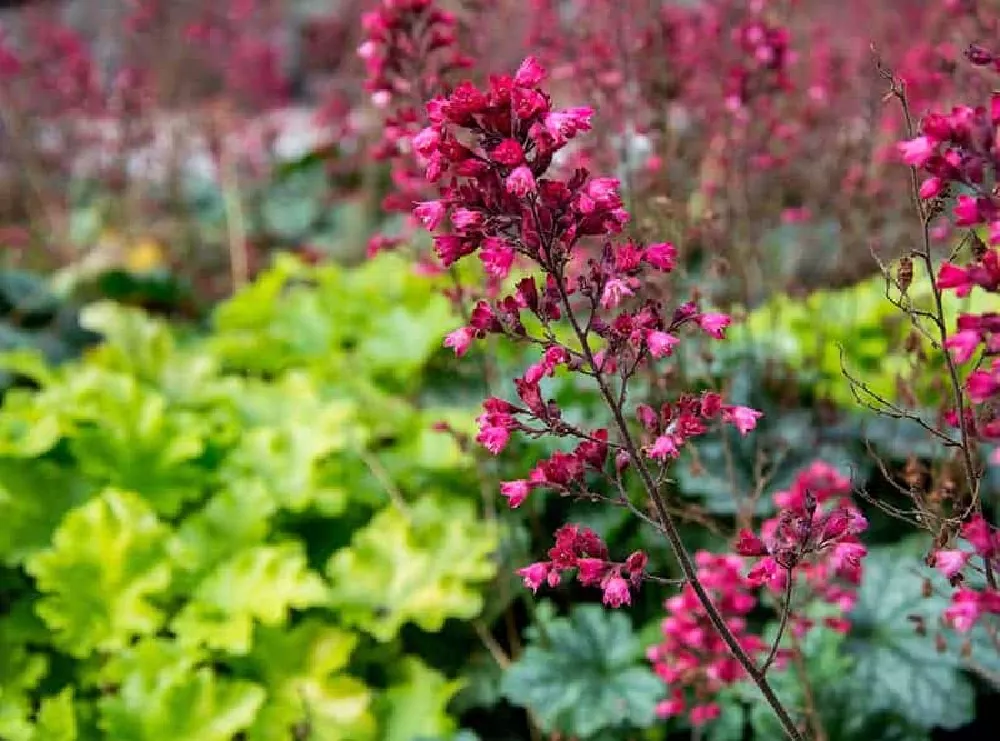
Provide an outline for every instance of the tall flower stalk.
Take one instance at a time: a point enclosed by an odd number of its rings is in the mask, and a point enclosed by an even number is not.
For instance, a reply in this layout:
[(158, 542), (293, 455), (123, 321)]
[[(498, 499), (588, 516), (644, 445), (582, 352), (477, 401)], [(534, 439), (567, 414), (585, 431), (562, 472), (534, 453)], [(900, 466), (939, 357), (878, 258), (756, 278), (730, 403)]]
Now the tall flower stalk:
[[(434, 249), (445, 267), (476, 253), (490, 277), (506, 279), (517, 262), (532, 273), (518, 282), (512, 294), (477, 302), (468, 324), (449, 334), (444, 343), (462, 356), (473, 341), (493, 334), (537, 346), (541, 357), (515, 380), (518, 400), (486, 399), (476, 439), (493, 454), (500, 454), (515, 431), (533, 437), (549, 435), (564, 439), (570, 446), (539, 462), (526, 478), (503, 483), (501, 491), (513, 508), (543, 491), (602, 500), (628, 508), (667, 538), (687, 583), (714, 629), (775, 712), (789, 738), (805, 738), (768, 683), (764, 668), (757, 665), (715, 604), (681, 538), (663, 491), (668, 466), (688, 441), (723, 423), (733, 425), (744, 435), (756, 426), (759, 411), (726, 404), (718, 393), (685, 394), (658, 409), (630, 402), (629, 386), (639, 370), (671, 356), (685, 331), (692, 327), (722, 340), (730, 317), (700, 310), (693, 300), (668, 310), (650, 280), (673, 269), (677, 253), (671, 243), (640, 244), (615, 240), (630, 218), (621, 201), (618, 181), (579, 169), (564, 180), (553, 175), (552, 164), (570, 141), (591, 128), (592, 111), (587, 108), (553, 109), (550, 97), (539, 87), (546, 73), (534, 58), (527, 58), (513, 75), (494, 75), (485, 91), (468, 82), (426, 104), (430, 125), (412, 138), (414, 148), (426, 160), (426, 179), (438, 186), (439, 198), (417, 203), (413, 213), (434, 236)], [(529, 587), (554, 586), (571, 570), (582, 585), (601, 589), (606, 605), (630, 604), (632, 592), (656, 577), (647, 573), (645, 553), (635, 552), (622, 562), (614, 561), (595, 533), (570, 525), (560, 529), (548, 559), (519, 570)], [(611, 429), (587, 429), (567, 421), (556, 401), (545, 398), (541, 381), (559, 372), (581, 374), (597, 387), (612, 417)], [(634, 504), (625, 482), (630, 475), (638, 480), (649, 507)], [(606, 496), (592, 490), (587, 481), (604, 476), (614, 494)]]

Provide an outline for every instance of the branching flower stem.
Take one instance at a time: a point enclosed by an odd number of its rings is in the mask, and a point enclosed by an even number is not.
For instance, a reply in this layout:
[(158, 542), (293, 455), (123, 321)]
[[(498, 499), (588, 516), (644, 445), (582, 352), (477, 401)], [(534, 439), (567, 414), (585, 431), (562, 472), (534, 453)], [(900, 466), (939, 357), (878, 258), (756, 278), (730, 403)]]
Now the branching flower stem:
[(597, 382), (602, 396), (612, 413), (617, 431), (643, 484), (646, 493), (653, 505), (665, 536), (686, 580), (695, 592), (713, 626), (738, 661), (756, 685), (778, 718), (788, 738), (798, 741), (807, 740), (768, 682), (764, 670), (758, 667), (738, 642), (699, 578), (695, 564), (682, 539), (662, 493), (656, 484), (638, 448), (614, 393), (600, 369), (588, 340), (575, 313), (565, 287), (564, 275), (559, 275), (556, 284), (559, 288), (562, 306)]

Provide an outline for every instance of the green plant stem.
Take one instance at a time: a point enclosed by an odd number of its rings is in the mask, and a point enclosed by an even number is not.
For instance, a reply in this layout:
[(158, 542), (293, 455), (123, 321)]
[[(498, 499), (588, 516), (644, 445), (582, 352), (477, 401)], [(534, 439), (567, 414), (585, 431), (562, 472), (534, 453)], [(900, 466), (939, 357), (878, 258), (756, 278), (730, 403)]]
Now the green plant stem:
[(556, 278), (562, 304), (586, 359), (593, 371), (601, 393), (613, 415), (618, 432), (661, 522), (663, 531), (686, 579), (693, 589), (713, 626), (737, 660), (755, 683), (778, 718), (788, 738), (798, 741), (807, 741), (769, 684), (765, 676), (742, 647), (715, 606), (698, 576), (696, 567), (681, 538), (675, 522), (670, 514), (666, 503), (640, 453), (619, 405), (612, 390), (595, 360), (587, 338), (574, 312), (566, 290), (564, 276), (560, 271)]

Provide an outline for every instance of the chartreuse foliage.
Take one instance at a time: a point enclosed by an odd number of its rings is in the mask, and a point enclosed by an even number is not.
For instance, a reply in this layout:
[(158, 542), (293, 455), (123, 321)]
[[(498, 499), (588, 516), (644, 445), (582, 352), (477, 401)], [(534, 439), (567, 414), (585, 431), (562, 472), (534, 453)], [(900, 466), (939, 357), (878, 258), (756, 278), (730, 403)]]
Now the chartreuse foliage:
[(402, 627), (438, 632), (448, 618), (470, 619), (481, 611), (483, 587), (494, 573), (495, 532), (478, 517), (472, 464), (449, 438), (431, 430), (437, 419), (468, 426), (476, 410), (422, 407), (415, 402), (424, 371), (455, 318), (429, 281), (386, 256), (355, 270), (307, 266), (286, 257), (216, 312), (210, 333), (181, 333), (135, 310), (96, 304), (84, 313), (85, 324), (106, 339), (81, 359), (56, 367), (26, 352), (4, 356), (2, 364), (35, 384), (9, 391), (0, 415), (0, 598), (7, 607), (0, 618), (0, 735), (4, 740), (257, 741), (407, 741), (419, 737), (450, 737), (458, 730), (445, 708), (461, 684), (402, 648)]
[[(929, 281), (918, 273), (904, 298), (895, 285), (887, 288), (884, 277), (875, 277), (846, 288), (814, 291), (801, 301), (780, 293), (749, 314), (746, 320), (730, 329), (726, 351), (740, 352), (741, 347), (752, 347), (760, 356), (788, 363), (815, 385), (816, 392), (846, 406), (854, 406), (855, 398), (844, 375), (844, 369), (883, 398), (897, 399), (897, 376), (909, 377), (910, 360), (903, 351), (903, 340), (912, 329), (909, 318), (888, 299), (908, 301), (917, 309), (932, 309)], [(965, 298), (957, 298), (952, 291), (942, 296), (949, 326), (953, 327), (958, 313), (981, 313), (1000, 310), (1000, 299), (983, 292), (974, 292)], [(932, 352), (922, 367), (921, 377), (934, 378), (926, 366), (927, 361), (942, 369), (939, 352)], [(928, 389), (918, 389), (923, 402), (932, 403)]]

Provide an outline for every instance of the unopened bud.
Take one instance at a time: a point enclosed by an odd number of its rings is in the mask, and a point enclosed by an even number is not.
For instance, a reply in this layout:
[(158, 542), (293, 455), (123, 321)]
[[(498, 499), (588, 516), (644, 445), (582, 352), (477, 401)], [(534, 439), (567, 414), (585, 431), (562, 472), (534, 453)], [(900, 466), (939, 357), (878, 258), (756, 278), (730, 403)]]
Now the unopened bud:
[(985, 66), (991, 64), (995, 59), (994, 55), (984, 48), (976, 44), (970, 44), (965, 52), (965, 56), (968, 61), (974, 65), (979, 66)]
[(620, 450), (616, 454), (615, 461), (616, 470), (620, 473), (625, 471), (629, 467), (631, 460), (630, 454), (625, 450)]
[(980, 236), (974, 230), (970, 232), (971, 246), (972, 254), (977, 261), (980, 261), (984, 259), (988, 251), (987, 246)]
[(927, 631), (926, 622), (923, 616), (915, 614), (907, 615), (907, 620), (913, 624), (916, 634), (921, 637), (926, 636)]

